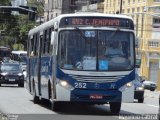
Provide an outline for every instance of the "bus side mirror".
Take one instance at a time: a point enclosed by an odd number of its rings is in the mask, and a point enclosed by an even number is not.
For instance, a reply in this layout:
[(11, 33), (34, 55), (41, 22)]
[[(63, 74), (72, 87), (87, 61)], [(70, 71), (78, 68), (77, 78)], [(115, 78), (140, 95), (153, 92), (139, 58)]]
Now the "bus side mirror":
[(54, 30), (51, 34), (51, 42), (52, 46), (54, 43), (54, 41), (56, 33)]

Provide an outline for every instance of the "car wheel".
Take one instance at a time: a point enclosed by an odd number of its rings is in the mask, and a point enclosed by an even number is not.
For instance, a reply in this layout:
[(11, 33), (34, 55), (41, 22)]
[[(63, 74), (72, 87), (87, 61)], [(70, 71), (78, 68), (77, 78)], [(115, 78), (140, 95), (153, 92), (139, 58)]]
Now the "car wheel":
[(139, 100), (138, 98), (138, 103), (143, 103), (144, 99), (145, 98), (140, 98)]
[(18, 86), (20, 87), (24, 87), (24, 83), (19, 83)]
[(110, 102), (110, 109), (113, 114), (119, 114), (121, 107), (121, 102)]
[(151, 88), (150, 91), (155, 91), (155, 89), (153, 88)]
[(1, 83), (0, 86), (1, 88)]

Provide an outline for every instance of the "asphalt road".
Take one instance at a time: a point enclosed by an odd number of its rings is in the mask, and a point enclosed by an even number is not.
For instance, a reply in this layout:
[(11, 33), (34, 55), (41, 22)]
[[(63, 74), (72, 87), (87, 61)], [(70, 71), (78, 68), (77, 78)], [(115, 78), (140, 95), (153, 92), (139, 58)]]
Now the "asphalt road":
[(0, 88), (0, 113), (2, 113), (1, 118), (9, 117), (15, 120), (66, 120), (115, 120), (122, 119), (124, 118), (120, 118), (124, 115), (129, 115), (131, 116), (136, 114), (137, 115), (151, 115), (155, 117), (155, 116), (158, 112), (158, 92), (153, 92), (147, 91), (146, 90), (144, 103), (137, 103), (136, 101), (133, 103), (124, 103), (122, 104), (121, 113), (120, 111), (121, 116), (114, 116), (110, 113), (109, 106), (107, 105), (99, 105), (91, 106), (87, 105), (71, 104), (65, 104), (64, 103), (63, 108), (64, 109), (59, 112), (55, 112), (50, 110), (49, 105), (47, 101), (44, 101), (40, 104), (34, 104), (32, 100), (32, 97), (25, 88), (20, 88), (16, 86), (3, 86), (1, 87)]

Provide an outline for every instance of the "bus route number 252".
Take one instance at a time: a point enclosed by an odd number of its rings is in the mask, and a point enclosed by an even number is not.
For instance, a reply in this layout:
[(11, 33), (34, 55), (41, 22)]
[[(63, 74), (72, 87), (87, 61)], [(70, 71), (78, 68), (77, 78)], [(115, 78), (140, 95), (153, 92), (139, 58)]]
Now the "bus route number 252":
[(75, 82), (75, 86), (73, 87), (78, 88), (86, 88), (87, 84), (85, 83), (79, 82)]

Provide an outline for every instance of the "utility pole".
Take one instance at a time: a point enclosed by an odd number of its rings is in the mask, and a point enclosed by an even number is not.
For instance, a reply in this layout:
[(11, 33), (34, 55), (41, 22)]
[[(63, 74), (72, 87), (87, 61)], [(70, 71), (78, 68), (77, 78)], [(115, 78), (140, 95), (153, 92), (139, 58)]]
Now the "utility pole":
[(119, 14), (123, 13), (122, 12), (122, 0), (120, 0), (120, 10)]
[(47, 17), (47, 21), (49, 21), (49, 0), (48, 1), (48, 6)]
[(144, 43), (142, 42), (144, 42), (143, 38), (144, 26), (144, 17), (145, 13), (142, 13), (142, 14), (141, 18), (142, 16), (141, 23), (141, 40), (142, 44), (141, 42), (142, 48), (143, 50)]

